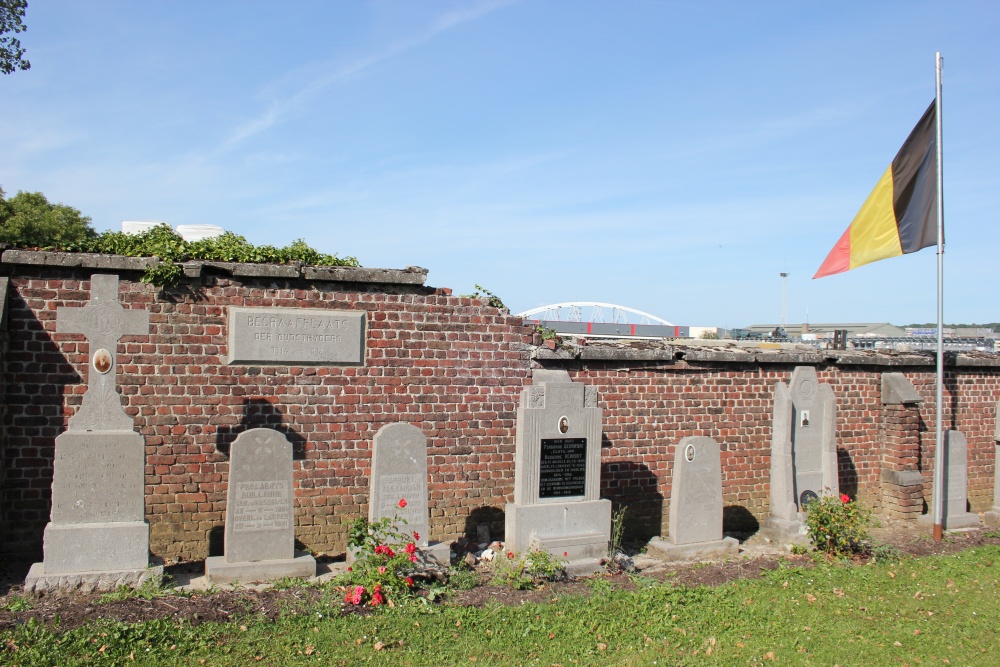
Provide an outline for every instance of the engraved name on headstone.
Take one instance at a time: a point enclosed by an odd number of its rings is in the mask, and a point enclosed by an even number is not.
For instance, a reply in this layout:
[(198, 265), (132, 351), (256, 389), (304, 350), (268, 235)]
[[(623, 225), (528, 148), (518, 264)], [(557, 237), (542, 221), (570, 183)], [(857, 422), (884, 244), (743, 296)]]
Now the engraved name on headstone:
[[(407, 523), (396, 527), (409, 535), (415, 531), (421, 536), (416, 545), (423, 547), (428, 544), (429, 527), (427, 454), (426, 437), (418, 427), (408, 423), (386, 424), (378, 430), (373, 441), (369, 509), (369, 521), (376, 521), (386, 517), (399, 517)], [(406, 507), (398, 506), (401, 499), (406, 501)]]
[(225, 560), (230, 563), (290, 559), (294, 556), (294, 533), (292, 475), (292, 446), (284, 435), (271, 429), (257, 428), (241, 433), (232, 444), (227, 499), (225, 545)]
[(230, 307), (228, 323), (229, 364), (251, 363), (321, 365), (334, 364), (362, 364), (364, 360), (365, 311), (338, 311), (314, 309)]
[(577, 572), (582, 573), (597, 567), (598, 560), (606, 555), (610, 536), (611, 501), (600, 499), (600, 451), (602, 435), (601, 412), (596, 391), (572, 380), (567, 372), (536, 369), (532, 375), (532, 385), (522, 391), (517, 417), (515, 459), (514, 502), (506, 505), (505, 517), (506, 549), (515, 552), (523, 552), (533, 548), (543, 549), (560, 558), (565, 554)]

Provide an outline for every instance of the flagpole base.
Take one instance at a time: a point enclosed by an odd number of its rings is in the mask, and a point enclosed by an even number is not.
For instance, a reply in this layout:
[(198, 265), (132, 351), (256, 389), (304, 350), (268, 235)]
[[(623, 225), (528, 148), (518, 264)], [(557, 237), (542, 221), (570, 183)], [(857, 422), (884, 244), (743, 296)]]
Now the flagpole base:
[(942, 541), (943, 537), (943, 526), (939, 523), (935, 523), (933, 527), (933, 541)]

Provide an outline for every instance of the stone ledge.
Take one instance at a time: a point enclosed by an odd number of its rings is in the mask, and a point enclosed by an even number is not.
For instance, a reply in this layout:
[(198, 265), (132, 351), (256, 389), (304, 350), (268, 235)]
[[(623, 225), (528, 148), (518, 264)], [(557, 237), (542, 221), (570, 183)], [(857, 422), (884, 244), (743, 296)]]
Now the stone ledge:
[(883, 470), (882, 475), (882, 482), (897, 486), (908, 487), (922, 485), (924, 484), (924, 479), (922, 475), (919, 471), (905, 471)]
[(0, 262), (6, 264), (61, 267), (137, 271), (144, 271), (149, 267), (159, 265), (159, 258), (141, 257), (133, 257), (88, 253), (72, 253), (10, 249), (3, 252)]
[[(299, 262), (291, 264), (268, 264), (190, 260), (180, 264), (186, 277), (193, 278), (200, 277), (206, 268), (239, 277), (278, 278), (341, 282), (410, 285), (424, 285), (429, 270), (420, 267), (412, 266), (402, 269), (384, 269), (360, 267), (322, 267), (304, 266)], [(131, 257), (107, 254), (77, 253), (8, 249), (3, 252), (0, 263), (14, 265), (47, 266), (70, 268), (100, 269), (119, 271), (142, 271), (159, 264), (161, 260), (155, 257)]]
[[(640, 362), (671, 363), (692, 362), (715, 363), (743, 363), (797, 365), (813, 365), (830, 364), (848, 366), (859, 365), (889, 368), (933, 368), (936, 363), (934, 353), (906, 353), (879, 351), (844, 351), (785, 348), (763, 349), (743, 344), (731, 347), (674, 341), (650, 341), (602, 342), (591, 340), (584, 346), (566, 343), (552, 351), (544, 346), (533, 346), (531, 358), (540, 362), (593, 361), (635, 363)], [(984, 353), (956, 354), (948, 353), (944, 363), (949, 367), (1000, 367), (1000, 354)]]

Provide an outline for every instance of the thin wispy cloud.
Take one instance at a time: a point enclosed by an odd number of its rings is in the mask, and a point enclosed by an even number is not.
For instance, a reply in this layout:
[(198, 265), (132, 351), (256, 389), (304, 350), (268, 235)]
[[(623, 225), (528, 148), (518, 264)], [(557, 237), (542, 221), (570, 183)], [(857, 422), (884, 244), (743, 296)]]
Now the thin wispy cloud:
[(459, 26), (479, 19), (516, 1), (512, 0), (493, 0), (466, 8), (445, 13), (435, 18), (425, 29), (414, 35), (391, 43), (383, 48), (318, 76), (302, 85), (298, 90), (277, 100), (273, 100), (267, 109), (254, 118), (237, 127), (225, 142), (222, 148), (228, 149), (284, 121), (322, 92), (334, 86), (356, 78), (372, 68), (429, 42), (440, 35)]

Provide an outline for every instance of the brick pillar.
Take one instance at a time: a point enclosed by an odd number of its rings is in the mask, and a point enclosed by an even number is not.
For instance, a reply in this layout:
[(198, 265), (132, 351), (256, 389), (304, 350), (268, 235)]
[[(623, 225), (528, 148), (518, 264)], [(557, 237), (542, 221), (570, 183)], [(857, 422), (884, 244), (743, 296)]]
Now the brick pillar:
[(986, 513), (985, 520), (988, 525), (996, 526), (1000, 526), (1000, 401), (998, 401), (994, 415), (995, 423), (995, 437), (994, 480), (994, 496), (992, 508)]
[(922, 399), (905, 376), (900, 373), (885, 373), (882, 377), (882, 421), (880, 429), (881, 443), (881, 512), (887, 516), (904, 519), (916, 519), (923, 513), (923, 479), (920, 469), (919, 405)]

